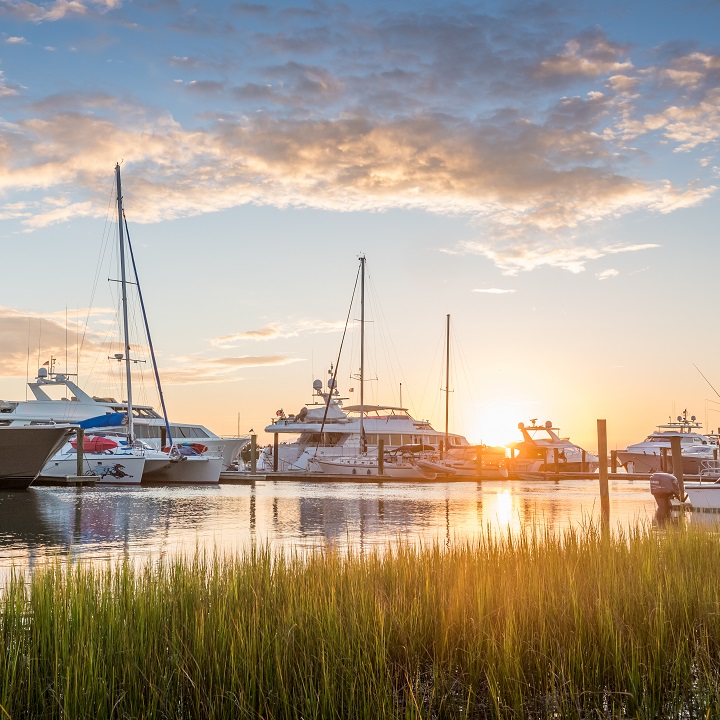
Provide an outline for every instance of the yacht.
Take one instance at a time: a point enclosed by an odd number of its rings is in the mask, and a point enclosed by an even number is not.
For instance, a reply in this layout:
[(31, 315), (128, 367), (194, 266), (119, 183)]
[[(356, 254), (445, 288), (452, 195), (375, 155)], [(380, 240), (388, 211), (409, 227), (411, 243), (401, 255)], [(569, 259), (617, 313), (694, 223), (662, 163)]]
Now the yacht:
[(24, 489), (30, 486), (46, 464), (49, 458), (53, 456), (75, 430), (73, 425), (46, 425), (40, 426), (0, 427), (0, 489)]
[(692, 474), (698, 474), (700, 461), (713, 458), (713, 450), (719, 447), (714, 439), (701, 433), (702, 426), (693, 415), (689, 417), (686, 410), (674, 420), (660, 426), (642, 442), (630, 445), (626, 449), (617, 452), (618, 462), (626, 468), (629, 473), (654, 473), (663, 471), (667, 468), (662, 467), (662, 452), (664, 448), (671, 460), (671, 438), (680, 436), (683, 459), (683, 471)]
[(529, 426), (521, 422), (517, 425), (524, 440), (510, 445), (511, 456), (507, 462), (509, 475), (514, 477), (541, 472), (553, 472), (557, 469), (562, 472), (593, 472), (598, 469), (599, 463), (598, 456), (586, 451), (566, 438), (559, 437), (560, 430), (549, 420), (542, 425), (537, 425), (537, 419), (531, 419)]
[[(320, 472), (336, 472), (328, 467), (327, 461), (338, 462), (340, 458), (357, 457), (361, 452), (361, 423), (369, 458), (366, 464), (376, 468), (378, 443), (382, 440), (386, 453), (392, 453), (404, 446), (423, 446), (437, 458), (442, 450), (471, 447), (466, 438), (460, 435), (440, 432), (434, 429), (429, 422), (413, 418), (406, 408), (387, 405), (361, 405), (343, 406), (343, 401), (349, 399), (340, 397), (331, 366), (327, 388), (319, 378), (313, 382), (312, 402), (304, 406), (295, 414), (286, 415), (283, 410), (278, 410), (274, 419), (264, 430), (268, 434), (291, 438), (288, 442), (278, 442), (277, 470), (282, 473), (311, 471)], [(274, 446), (268, 445), (259, 452), (258, 471), (269, 472), (275, 468)], [(346, 458), (340, 465), (341, 469), (350, 464)], [(390, 470), (393, 461), (389, 457), (386, 467)], [(314, 460), (326, 462), (324, 467)], [(426, 476), (421, 472), (416, 472), (418, 477)]]
[[(0, 402), (0, 426), (36, 425), (50, 423), (75, 423), (100, 416), (128, 412), (128, 402), (118, 402), (115, 398), (91, 396), (78, 386), (75, 375), (54, 372), (54, 359), (50, 359), (49, 367), (41, 366), (34, 381), (27, 383), (34, 400)], [(212, 455), (221, 454), (222, 469), (228, 469), (236, 464), (241, 449), (249, 441), (249, 437), (220, 437), (203, 425), (172, 422), (168, 425), (173, 441), (192, 444), (198, 443), (207, 447)], [(135, 436), (150, 447), (160, 451), (168, 439), (165, 420), (152, 406), (133, 403), (132, 407)], [(63, 399), (53, 399), (49, 393), (64, 395)]]

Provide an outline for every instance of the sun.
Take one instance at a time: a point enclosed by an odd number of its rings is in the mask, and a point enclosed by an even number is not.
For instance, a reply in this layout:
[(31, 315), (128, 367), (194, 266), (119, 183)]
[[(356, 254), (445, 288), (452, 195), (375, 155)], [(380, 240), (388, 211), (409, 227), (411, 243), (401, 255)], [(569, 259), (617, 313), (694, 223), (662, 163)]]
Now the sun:
[(518, 429), (518, 423), (526, 420), (522, 414), (522, 410), (518, 404), (508, 404), (508, 405), (489, 407), (485, 405), (478, 405), (472, 415), (467, 434), (468, 440), (473, 444), (484, 444), (490, 446), (506, 446), (522, 439)]

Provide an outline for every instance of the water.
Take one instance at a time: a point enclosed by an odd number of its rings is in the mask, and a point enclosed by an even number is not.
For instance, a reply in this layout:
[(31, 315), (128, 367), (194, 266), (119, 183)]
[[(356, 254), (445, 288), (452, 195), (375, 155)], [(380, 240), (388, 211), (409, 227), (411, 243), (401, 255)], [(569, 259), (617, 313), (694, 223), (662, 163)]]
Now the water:
[[(123, 487), (103, 486), (79, 488), (33, 487), (26, 491), (0, 493), (0, 584), (4, 584), (11, 567), (27, 572), (57, 558), (103, 561), (127, 558), (136, 561), (194, 553), (196, 549), (227, 552), (243, 551), (254, 543), (267, 543), (274, 548), (306, 550), (326, 546), (363, 550), (401, 542), (433, 542), (450, 543), (475, 538), (488, 532), (506, 534), (541, 524), (559, 532), (571, 526), (584, 527), (601, 517), (598, 481), (562, 481), (513, 481), (430, 483), (332, 483), (272, 481), (211, 487)], [(611, 528), (624, 528), (652, 520), (656, 508), (647, 481), (611, 480)]]

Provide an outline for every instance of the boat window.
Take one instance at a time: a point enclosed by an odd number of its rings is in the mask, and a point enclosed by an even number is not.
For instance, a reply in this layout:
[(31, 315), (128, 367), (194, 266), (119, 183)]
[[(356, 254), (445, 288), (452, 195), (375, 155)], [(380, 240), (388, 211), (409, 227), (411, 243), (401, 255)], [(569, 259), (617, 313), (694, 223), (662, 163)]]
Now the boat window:
[(378, 443), (378, 435), (374, 433), (370, 433), (366, 434), (366, 440), (368, 445), (376, 446)]
[(402, 445), (402, 436), (397, 434), (393, 434), (389, 436), (389, 444), (394, 447), (396, 447)]

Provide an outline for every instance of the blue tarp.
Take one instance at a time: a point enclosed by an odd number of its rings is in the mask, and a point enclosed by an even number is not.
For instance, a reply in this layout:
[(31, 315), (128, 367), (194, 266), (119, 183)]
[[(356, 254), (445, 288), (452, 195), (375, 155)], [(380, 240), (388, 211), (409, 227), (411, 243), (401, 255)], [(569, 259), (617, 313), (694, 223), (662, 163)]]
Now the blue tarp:
[(82, 420), (77, 423), (81, 428), (88, 429), (94, 429), (112, 427), (119, 427), (126, 424), (127, 413), (120, 412), (116, 412)]

